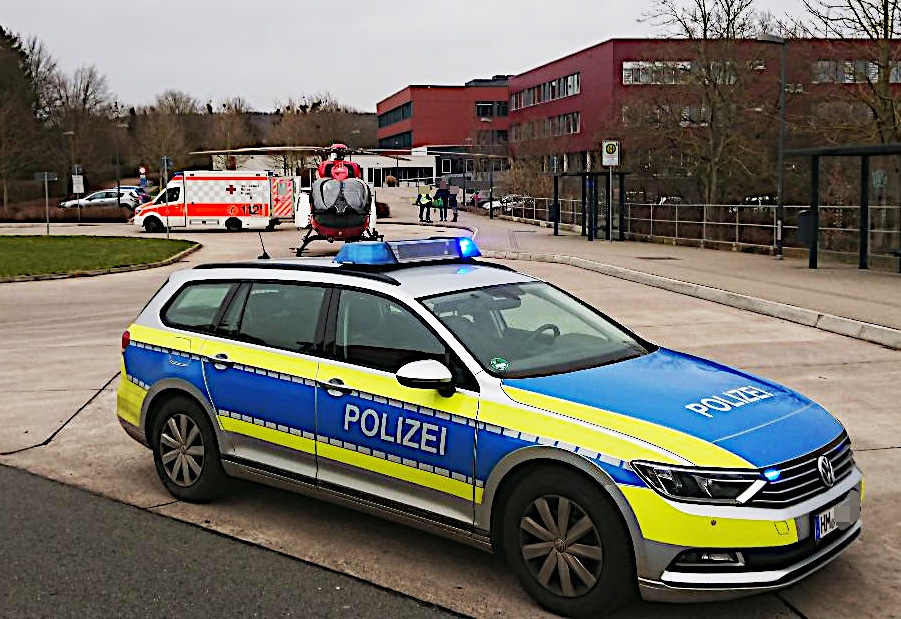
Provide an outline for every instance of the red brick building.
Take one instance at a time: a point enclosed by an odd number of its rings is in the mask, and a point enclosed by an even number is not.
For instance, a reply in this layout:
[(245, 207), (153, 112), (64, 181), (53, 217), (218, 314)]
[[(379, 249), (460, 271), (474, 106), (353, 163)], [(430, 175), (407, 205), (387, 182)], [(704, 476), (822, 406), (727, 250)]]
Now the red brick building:
[[(818, 145), (830, 140), (841, 142), (898, 141), (896, 126), (876, 128), (866, 96), (901, 108), (901, 62), (901, 46), (895, 41), (793, 39), (784, 44), (756, 40), (612, 39), (559, 58), (518, 75), (471, 81), (463, 86), (411, 85), (378, 103), (378, 141), (381, 148), (399, 148), (504, 145), (513, 161), (536, 160), (527, 169), (569, 171), (597, 169), (601, 140), (621, 140), (624, 168), (633, 173), (633, 180), (654, 179), (655, 191), (695, 192), (693, 199), (711, 200), (774, 191), (778, 134), (781, 51), (786, 51), (787, 148)], [(702, 142), (726, 125), (726, 133), (741, 139), (724, 145), (726, 157), (712, 163), (703, 143), (692, 150), (691, 141)], [(722, 84), (719, 100), (711, 101), (710, 79)], [(458, 173), (458, 160), (449, 168), (440, 171)], [(882, 93), (875, 93), (873, 83), (881, 81)], [(713, 168), (725, 170), (717, 180)]]
[(471, 143), (484, 144), (506, 144), (509, 130), (507, 75), (497, 75), (492, 78), (471, 80), (462, 86), (411, 85), (392, 95), (377, 104), (378, 126), (377, 135), (379, 148), (406, 149), (427, 146), (460, 146)]
[[(696, 40), (674, 39), (615, 39), (603, 42), (510, 78), (510, 148), (514, 156), (532, 141), (543, 140), (568, 160), (568, 167), (585, 163), (585, 153), (598, 150), (602, 139), (629, 139), (628, 107), (637, 100), (683, 101), (685, 125), (700, 125), (688, 83), (702, 43)], [(879, 78), (880, 55), (887, 65), (885, 73), (893, 89), (901, 89), (901, 48), (894, 42), (891, 50), (879, 50), (877, 43), (865, 40), (843, 41), (816, 39), (788, 40), (786, 51), (787, 114), (790, 120), (805, 115), (816, 117), (818, 107), (835, 100), (834, 94), (839, 90), (847, 91)], [(733, 70), (728, 65), (741, 64), (748, 107), (763, 114), (756, 123), (770, 126), (775, 120), (771, 115), (777, 111), (780, 76), (780, 45), (756, 40), (708, 42), (707, 63), (721, 62), (723, 71)]]

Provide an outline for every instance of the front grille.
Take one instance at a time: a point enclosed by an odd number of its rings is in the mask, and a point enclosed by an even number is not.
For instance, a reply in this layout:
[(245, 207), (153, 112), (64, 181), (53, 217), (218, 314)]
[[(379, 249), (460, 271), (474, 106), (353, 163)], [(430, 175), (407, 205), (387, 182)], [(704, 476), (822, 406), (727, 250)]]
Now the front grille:
[(749, 506), (771, 508), (781, 508), (791, 506), (823, 492), (828, 488), (821, 477), (817, 465), (817, 459), (824, 454), (833, 466), (836, 484), (852, 472), (854, 461), (849, 437), (844, 431), (838, 438), (826, 446), (804, 456), (768, 468), (778, 469), (781, 474), (779, 479), (769, 483), (746, 504)]

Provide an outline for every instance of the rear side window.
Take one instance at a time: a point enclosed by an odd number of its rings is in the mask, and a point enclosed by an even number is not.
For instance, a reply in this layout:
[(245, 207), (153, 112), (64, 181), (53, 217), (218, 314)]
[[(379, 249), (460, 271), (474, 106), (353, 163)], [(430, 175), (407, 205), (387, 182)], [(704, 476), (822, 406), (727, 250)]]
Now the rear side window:
[(252, 343), (302, 353), (313, 353), (321, 306), (325, 295), (325, 288), (320, 287), (294, 284), (257, 282), (252, 284), (244, 306), (237, 335), (238, 339)]
[(232, 282), (217, 282), (190, 284), (183, 288), (164, 309), (162, 315), (163, 322), (168, 326), (187, 330), (208, 332), (213, 330), (222, 305), (234, 285)]

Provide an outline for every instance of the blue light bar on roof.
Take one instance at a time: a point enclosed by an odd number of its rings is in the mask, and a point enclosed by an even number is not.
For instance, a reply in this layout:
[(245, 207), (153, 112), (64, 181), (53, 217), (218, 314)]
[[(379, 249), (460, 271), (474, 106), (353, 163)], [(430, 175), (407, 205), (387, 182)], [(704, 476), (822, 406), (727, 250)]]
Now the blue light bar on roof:
[(337, 263), (377, 266), (426, 261), (457, 260), (481, 256), (480, 252), (474, 241), (467, 237), (381, 242), (361, 242), (347, 243), (333, 260)]
[(388, 243), (372, 241), (363, 241), (359, 242), (346, 243), (335, 257), (334, 262), (341, 264), (382, 265), (396, 264), (398, 262)]

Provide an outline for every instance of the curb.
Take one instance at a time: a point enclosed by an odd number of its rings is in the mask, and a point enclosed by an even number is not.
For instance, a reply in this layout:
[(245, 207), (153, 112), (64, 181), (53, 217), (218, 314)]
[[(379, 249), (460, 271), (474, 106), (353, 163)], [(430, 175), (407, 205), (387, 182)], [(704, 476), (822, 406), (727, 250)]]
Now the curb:
[(829, 314), (710, 287), (615, 266), (568, 255), (489, 250), (481, 253), (486, 258), (559, 263), (650, 286), (792, 322), (832, 333), (881, 345), (889, 348), (901, 350), (901, 330)]
[(112, 267), (108, 269), (104, 269), (88, 271), (80, 271), (64, 274), (52, 274), (28, 276), (22, 276), (10, 278), (0, 278), (0, 284), (5, 283), (54, 280), (84, 277), (91, 277), (109, 274), (151, 269), (169, 265), (174, 263), (202, 248), (202, 244), (196, 242), (194, 245), (165, 260), (159, 262), (117, 267)]

